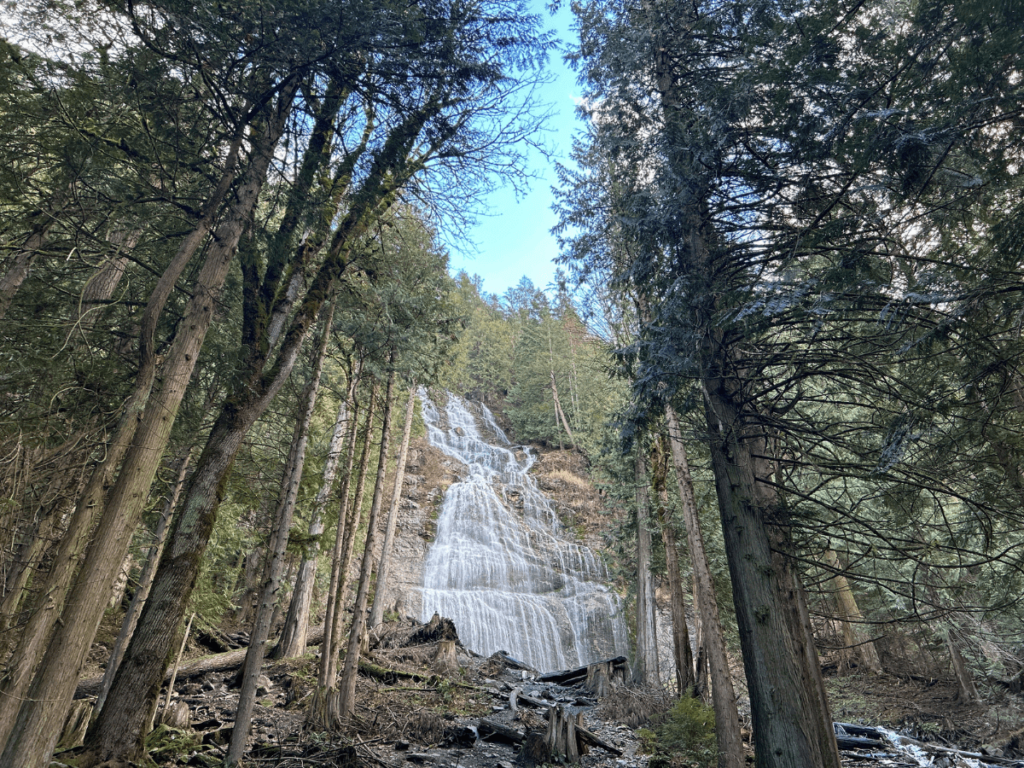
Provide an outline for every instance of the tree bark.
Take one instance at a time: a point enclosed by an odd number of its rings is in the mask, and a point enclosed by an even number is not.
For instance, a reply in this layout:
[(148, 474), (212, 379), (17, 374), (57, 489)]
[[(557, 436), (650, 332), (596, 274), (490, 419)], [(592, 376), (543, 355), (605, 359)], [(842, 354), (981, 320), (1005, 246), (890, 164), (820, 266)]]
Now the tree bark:
[(879, 657), (874, 644), (865, 634), (861, 628), (863, 618), (851, 588), (845, 576), (837, 554), (829, 548), (824, 554), (825, 563), (833, 572), (833, 580), (840, 611), (840, 621), (847, 646), (857, 655), (862, 665), (875, 674), (883, 674)]
[[(817, 657), (805, 627), (795, 623), (797, 579), (786, 556), (772, 552), (785, 545), (777, 525), (782, 522), (775, 495), (769, 484), (759, 481), (772, 473), (765, 457), (770, 455), (765, 437), (749, 425), (755, 417), (743, 413), (735, 379), (723, 376), (705, 378), (705, 405), (713, 466), (751, 704), (755, 749), (758, 765), (767, 768), (839, 768), (840, 762), (829, 710), (820, 693), (820, 666), (810, 660)], [(714, 370), (724, 371), (727, 352), (721, 347), (713, 353)]]
[(744, 754), (735, 694), (731, 678), (715, 593), (698, 518), (696, 501), (685, 448), (677, 416), (670, 405), (665, 405), (671, 451), (680, 495), (696, 589), (698, 608), (701, 613), (702, 643), (708, 658), (712, 688), (712, 703), (715, 715), (720, 768), (743, 768)]
[(163, 550), (170, 520), (182, 487), (190, 460), (191, 445), (179, 462), (178, 474), (155, 530), (152, 544), (138, 586), (127, 611), (107, 664), (101, 689), (96, 702), (94, 712), (97, 716), (101, 712), (126, 646), (134, 631), (140, 613), (148, 597), (157, 566)]
[(331, 575), (326, 604), (323, 647), (318, 676), (318, 687), (321, 691), (333, 686), (334, 678), (334, 669), (330, 650), (336, 645), (332, 640), (335, 621), (335, 613), (339, 610), (337, 594), (341, 576), (341, 562), (343, 557), (348, 511), (348, 500), (350, 481), (354, 465), (355, 453), (358, 430), (358, 413), (359, 407), (356, 397), (356, 390), (361, 376), (362, 360), (358, 359), (349, 384), (346, 400), (350, 404), (349, 409), (351, 415), (346, 446), (347, 463), (339, 495), (339, 512), (334, 544), (331, 559)]
[(325, 643), (324, 648), (327, 653), (327, 687), (334, 688), (338, 669), (338, 656), (341, 645), (341, 636), (342, 618), (349, 573), (349, 568), (354, 552), (355, 540), (361, 521), (363, 501), (373, 434), (373, 423), (376, 412), (378, 396), (378, 382), (374, 380), (370, 395), (370, 405), (363, 433), (363, 445), (359, 462), (355, 491), (347, 515), (342, 514), (346, 520), (341, 557), (338, 563), (338, 574), (331, 625), (330, 644)]
[(401, 499), (415, 404), (416, 387), (413, 383), (407, 403), (401, 443), (384, 541), (382, 548), (375, 589), (375, 594), (368, 622), (368, 628), (372, 629), (379, 625), (383, 618), (385, 598), (389, 584), (390, 557)]
[[(27, 695), (23, 697), (13, 729), (1, 736), (9, 737), (0, 762), (29, 768), (48, 765), (78, 676), (99, 623), (114, 575), (124, 558), (183, 397), (212, 319), (216, 301), (239, 241), (264, 181), (277, 141), (283, 131), (295, 91), (293, 87), (282, 93), (275, 115), (254, 138), (254, 158), (214, 236), (180, 326), (161, 369), (162, 386), (157, 394), (144, 398), (156, 373), (148, 375), (133, 397), (145, 400), (145, 407), (97, 527), (79, 577), (70, 594)], [(144, 317), (143, 344), (149, 338)], [(93, 489), (98, 500), (103, 485)]]
[(638, 532), (637, 537), (637, 595), (636, 656), (633, 674), (633, 682), (643, 685), (660, 686), (655, 617), (654, 594), (650, 564), (652, 543), (649, 529), (650, 503), (643, 454), (638, 443), (636, 447), (634, 461), (636, 508)]
[(31, 231), (23, 244), (10, 259), (10, 264), (0, 280), (0, 320), (4, 319), (17, 292), (29, 274), (33, 262), (45, 243), (48, 232), (56, 222), (56, 218), (52, 213), (40, 212), (36, 216), (36, 221)]
[(317, 558), (324, 529), (324, 515), (333, 487), (349, 421), (349, 399), (346, 395), (340, 403), (325, 462), (321, 484), (315, 502), (308, 529), (309, 545), (305, 550), (299, 567), (281, 639), (273, 654), (277, 658), (293, 658), (305, 652), (307, 630), (317, 567)]
[(671, 611), (673, 627), (673, 644), (677, 689), (680, 696), (686, 695), (695, 685), (693, 661), (685, 612), (685, 597), (682, 583), (675, 530), (667, 500), (667, 464), (670, 452), (666, 449), (664, 436), (659, 434), (656, 446), (658, 450), (653, 469), (653, 483), (658, 501), (658, 507), (662, 537), (666, 555), (666, 567), (671, 597)]
[(325, 313), (321, 335), (316, 346), (311, 377), (303, 394), (303, 409), (295, 429), (288, 470), (284, 479), (282, 498), (276, 516), (276, 529), (273, 536), (256, 618), (251, 635), (226, 764), (230, 766), (237, 765), (244, 750), (251, 722), (251, 717), (256, 695), (257, 681), (261, 670), (275, 606), (281, 584), (290, 529), (302, 476), (310, 426), (315, 409), (324, 361), (332, 330), (334, 307), (333, 301)]
[[(369, 583), (373, 568), (373, 551), (376, 538), (377, 520), (381, 506), (387, 465), (394, 382), (397, 375), (392, 368), (386, 390), (381, 441), (373, 499), (367, 523), (367, 530), (359, 581), (353, 613), (344, 667), (338, 693), (338, 712), (343, 717), (349, 717), (354, 713), (356, 681), (362, 634), (365, 630)], [(394, 363), (394, 354), (392, 353), (392, 366)]]

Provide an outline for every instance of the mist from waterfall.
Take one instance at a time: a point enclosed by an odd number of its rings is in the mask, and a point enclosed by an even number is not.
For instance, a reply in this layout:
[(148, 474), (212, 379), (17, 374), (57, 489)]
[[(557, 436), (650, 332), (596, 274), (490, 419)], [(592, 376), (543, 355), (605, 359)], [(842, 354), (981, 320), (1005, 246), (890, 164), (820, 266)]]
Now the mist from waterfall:
[(617, 597), (605, 586), (608, 576), (604, 566), (589, 549), (577, 543), (557, 518), (553, 503), (539, 489), (528, 471), (536, 459), (528, 447), (512, 446), (484, 404), (470, 404), (449, 392), (443, 414), (422, 387), (419, 393), (430, 444), (465, 465), (461, 480), (452, 484), (444, 494), (435, 537), (425, 562), (422, 613), (424, 622), (435, 612), (454, 621), (464, 646), (487, 656), (500, 649), (541, 671), (563, 669), (626, 653), (627, 639)]

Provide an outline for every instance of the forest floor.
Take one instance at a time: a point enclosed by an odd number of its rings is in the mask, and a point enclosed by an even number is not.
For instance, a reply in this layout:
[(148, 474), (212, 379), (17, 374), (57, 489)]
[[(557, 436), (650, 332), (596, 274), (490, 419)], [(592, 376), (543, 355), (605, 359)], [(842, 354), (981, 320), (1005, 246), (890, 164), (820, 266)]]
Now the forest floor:
[[(644, 753), (641, 727), (654, 727), (673, 701), (667, 692), (618, 687), (608, 697), (598, 700), (580, 686), (545, 683), (500, 657), (483, 658), (458, 647), (459, 671), (454, 674), (437, 674), (432, 666), (438, 643), (415, 638), (422, 625), (409, 620), (389, 624), (374, 639), (368, 660), (378, 669), (360, 677), (354, 729), (341, 736), (306, 729), (305, 709), (312, 696), (318, 660), (317, 649), (301, 658), (266, 662), (250, 735), (246, 765), (279, 767), (360, 766), (374, 768), (510, 768), (524, 764), (513, 745), (485, 735), (489, 723), (521, 733), (546, 729), (545, 713), (521, 703), (513, 713), (509, 697), (516, 688), (528, 696), (582, 713), (582, 724), (621, 755), (594, 746), (581, 760), (583, 768), (647, 768), (651, 758)], [(1024, 703), (1019, 696), (1002, 693), (984, 704), (966, 705), (957, 702), (955, 683), (853, 673), (826, 677), (835, 721), (888, 728), (926, 743), (996, 756), (993, 765), (1024, 765), (1024, 736)], [(223, 761), (237, 699), (236, 669), (180, 678), (173, 698), (189, 705), (192, 727), (186, 730), (158, 729), (151, 738), (152, 756), (158, 765), (213, 766)], [(989, 764), (950, 754), (911, 759), (888, 750), (870, 749), (844, 753), (844, 765), (937, 766), (973, 766)], [(658, 765), (684, 768), (698, 763), (671, 759)], [(74, 766), (73, 750), (56, 756), (59, 763)]]

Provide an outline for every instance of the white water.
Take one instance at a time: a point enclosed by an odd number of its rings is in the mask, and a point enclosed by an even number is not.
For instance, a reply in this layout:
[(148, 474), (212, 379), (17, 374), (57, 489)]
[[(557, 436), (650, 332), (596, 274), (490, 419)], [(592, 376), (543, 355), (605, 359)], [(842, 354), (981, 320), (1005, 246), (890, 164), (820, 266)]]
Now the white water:
[[(471, 404), (450, 393), (443, 415), (422, 388), (419, 393), (430, 444), (466, 466), (461, 480), (447, 488), (438, 519), (436, 537), (428, 553), (424, 570), (422, 618), (425, 622), (435, 612), (454, 621), (463, 645), (485, 656), (501, 650), (543, 672), (567, 668), (626, 653), (627, 640), (617, 598), (601, 583), (608, 580), (606, 570), (589, 549), (576, 543), (559, 521), (552, 502), (541, 493), (528, 471), (535, 460), (527, 448), (511, 446), (486, 406)], [(483, 430), (472, 413), (478, 412)]]

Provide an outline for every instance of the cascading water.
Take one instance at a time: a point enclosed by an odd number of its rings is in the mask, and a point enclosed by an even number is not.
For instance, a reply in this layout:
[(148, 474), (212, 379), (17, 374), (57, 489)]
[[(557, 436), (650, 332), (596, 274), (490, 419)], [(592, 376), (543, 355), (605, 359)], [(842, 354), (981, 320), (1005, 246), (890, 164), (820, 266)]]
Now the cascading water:
[(604, 585), (606, 570), (589, 549), (574, 542), (557, 518), (552, 502), (541, 493), (528, 471), (536, 459), (527, 448), (513, 448), (485, 405), (476, 405), (488, 436), (484, 436), (467, 402), (449, 392), (445, 414), (441, 413), (422, 388), (419, 393), (430, 444), (466, 465), (465, 476), (445, 491), (435, 537), (424, 567), (422, 617), (425, 621), (435, 612), (454, 621), (465, 646), (486, 656), (500, 649), (542, 671), (573, 667), (626, 652), (627, 640), (617, 598)]

